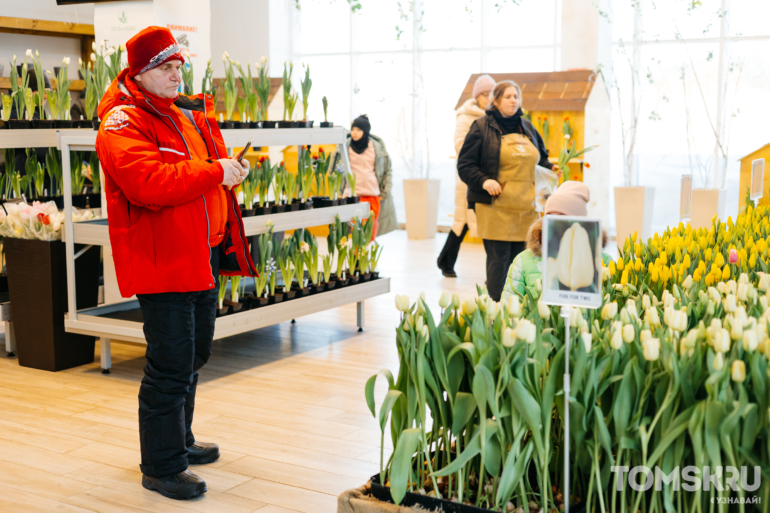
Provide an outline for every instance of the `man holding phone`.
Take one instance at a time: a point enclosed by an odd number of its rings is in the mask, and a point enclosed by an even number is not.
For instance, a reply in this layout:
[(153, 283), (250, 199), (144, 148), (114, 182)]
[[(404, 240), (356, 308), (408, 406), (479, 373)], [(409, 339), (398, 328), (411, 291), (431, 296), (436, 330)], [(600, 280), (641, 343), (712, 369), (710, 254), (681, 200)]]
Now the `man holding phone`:
[(253, 276), (257, 274), (250, 256), (238, 205), (233, 190), (248, 174), (248, 161), (229, 158), (215, 119), (212, 95), (178, 95), (184, 58), (169, 29), (149, 26), (127, 42), (129, 66), (113, 81), (97, 109), (102, 121), (95, 146), (104, 171), (111, 244), (121, 296), (137, 295), (142, 311), (147, 344), (145, 373), (139, 392), (139, 421), (143, 486), (173, 499), (188, 499), (206, 492), (206, 483), (188, 469), (188, 464), (212, 463), (220, 456), (217, 444), (196, 442), (191, 429), (199, 370), (211, 355), (219, 274)]

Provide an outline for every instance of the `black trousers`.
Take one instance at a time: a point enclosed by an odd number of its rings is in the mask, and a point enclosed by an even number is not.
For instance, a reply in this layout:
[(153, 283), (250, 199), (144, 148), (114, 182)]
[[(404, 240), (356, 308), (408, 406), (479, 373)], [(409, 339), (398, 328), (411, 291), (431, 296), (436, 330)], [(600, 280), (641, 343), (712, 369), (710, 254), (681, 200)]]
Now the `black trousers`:
[(137, 294), (143, 316), (145, 337), (147, 342), (145, 374), (139, 390), (139, 424), (141, 451), (141, 471), (149, 477), (160, 477), (181, 472), (188, 468), (187, 449), (195, 440), (191, 429), (199, 370), (208, 360), (211, 354), (215, 324), (218, 282), (218, 248), (213, 248), (211, 261), (215, 287), (211, 290), (181, 293)]
[(483, 239), (483, 242), (486, 254), (486, 264), (487, 288), (489, 296), (495, 301), (500, 301), (501, 296), (509, 268), (516, 256), (524, 250), (526, 245), (526, 241), (502, 241)]
[(438, 258), (437, 263), (438, 267), (443, 270), (453, 270), (458, 256), (461, 244), (469, 229), (467, 224), (463, 226), (460, 236), (456, 235), (453, 230), (450, 230), (444, 246)]

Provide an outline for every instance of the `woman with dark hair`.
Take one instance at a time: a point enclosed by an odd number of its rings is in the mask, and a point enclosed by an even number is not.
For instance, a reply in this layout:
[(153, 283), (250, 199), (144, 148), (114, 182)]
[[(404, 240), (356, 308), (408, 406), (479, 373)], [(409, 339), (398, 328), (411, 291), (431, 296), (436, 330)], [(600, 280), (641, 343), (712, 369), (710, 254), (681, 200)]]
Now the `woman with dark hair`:
[[(365, 114), (354, 119), (347, 141), (348, 155), (352, 172), (356, 175), (356, 193), (361, 196), (361, 200), (369, 203), (371, 212), (375, 218), (372, 240), (378, 235), (383, 235), (398, 228), (393, 200), (391, 195), (392, 179), (391, 161), (382, 139), (370, 133), (371, 127), (369, 120)], [(350, 193), (349, 184), (346, 188), (346, 194)]]
[(492, 92), (492, 100), (487, 108), (487, 114), (474, 122), (464, 142), (458, 158), (458, 174), (468, 187), (467, 197), (469, 206), (476, 212), (478, 234), (483, 240), (486, 256), (487, 289), (490, 297), (496, 301), (500, 300), (507, 272), (515, 257), (524, 249), (529, 226), (541, 216), (535, 211), (535, 166), (539, 165), (551, 170), (554, 166), (548, 161), (548, 154), (541, 136), (531, 123), (522, 116), (520, 87), (514, 81), (502, 81), (496, 85)]

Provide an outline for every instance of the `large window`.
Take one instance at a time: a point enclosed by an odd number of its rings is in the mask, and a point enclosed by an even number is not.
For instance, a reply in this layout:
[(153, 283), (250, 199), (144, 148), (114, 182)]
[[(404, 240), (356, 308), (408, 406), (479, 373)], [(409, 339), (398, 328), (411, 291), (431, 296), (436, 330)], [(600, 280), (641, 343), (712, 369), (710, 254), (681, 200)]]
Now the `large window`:
[[(770, 26), (762, 22), (770, 17), (770, 2), (747, 0), (736, 1), (706, 0), (694, 7), (690, 1), (668, 2), (642, 0), (637, 4), (627, 0), (613, 0), (611, 16), (613, 24), (613, 70), (617, 79), (622, 101), (622, 112), (618, 109), (617, 90), (613, 91), (613, 185), (624, 185), (624, 172), (620, 114), (627, 125), (631, 117), (631, 65), (640, 70), (638, 86), (641, 98), (635, 148), (636, 167), (632, 185), (655, 186), (653, 229), (659, 230), (678, 221), (680, 176), (693, 173), (694, 188), (711, 188), (715, 186), (728, 188), (727, 214), (734, 216), (738, 210), (739, 194), (739, 158), (769, 142), (766, 121), (770, 115), (770, 104), (765, 100), (770, 79)], [(723, 132), (721, 141), (728, 155), (726, 170), (721, 155), (715, 171), (715, 152), (720, 90), (724, 92), (721, 108)], [(720, 50), (724, 66), (720, 74)]]
[[(555, 36), (557, 0), (519, 2), (492, 0), (420, 0), (422, 17), (415, 21), (409, 9), (412, 2), (393, 0), (365, 1), (358, 12), (352, 14), (348, 1), (302, 0), (294, 25), (299, 34), (293, 50), (295, 66), (309, 62), (314, 80), (314, 94), (328, 96), (330, 120), (347, 126), (357, 115), (368, 114), (372, 125), (372, 133), (383, 138), (393, 161), (393, 190), (399, 221), (405, 221), (402, 179), (426, 176), (442, 180), (438, 224), (450, 225), (454, 209), (455, 157), (453, 138), (455, 123), (455, 106), (471, 74), (478, 73), (551, 71), (555, 69), (558, 52)], [(321, 115), (319, 103), (314, 101), (312, 114), (317, 120)]]

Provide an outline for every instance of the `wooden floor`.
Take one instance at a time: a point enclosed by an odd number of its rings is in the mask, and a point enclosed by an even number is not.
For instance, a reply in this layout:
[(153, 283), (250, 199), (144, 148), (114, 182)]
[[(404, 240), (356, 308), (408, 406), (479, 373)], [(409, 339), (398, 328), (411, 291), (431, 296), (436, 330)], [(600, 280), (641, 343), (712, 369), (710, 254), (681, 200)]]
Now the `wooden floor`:
[(385, 248), (380, 273), (392, 277), (392, 294), (366, 301), (366, 331), (357, 334), (355, 305), (297, 319), (297, 324), (286, 323), (214, 342), (212, 359), (201, 371), (193, 429), (197, 439), (220, 444), (222, 458), (213, 464), (190, 468), (206, 480), (209, 492), (193, 501), (174, 501), (142, 489), (137, 414), (137, 394), (144, 364), (144, 346), (113, 343), (113, 367), (111, 375), (100, 374), (98, 353), (94, 364), (55, 374), (20, 367), (15, 358), (0, 358), (0, 513), (152, 512), (183, 513), (188, 511), (224, 513), (335, 512), (337, 494), (365, 483), (379, 468), (379, 428), (366, 407), (363, 390), (366, 379), (382, 368), (397, 369), (394, 329), (399, 316), (394, 306), (395, 292), (416, 297), (422, 290), (435, 310), (442, 290), (458, 291), (465, 298), (475, 294), (475, 284), (484, 282), (484, 253), (481, 245), (464, 244), (456, 269), (461, 278), (444, 280), (434, 263), (446, 237), (443, 233), (431, 240), (408, 241), (404, 230), (380, 238)]

